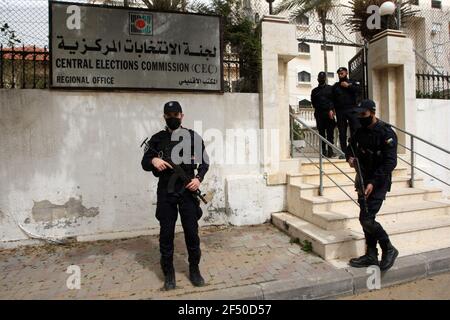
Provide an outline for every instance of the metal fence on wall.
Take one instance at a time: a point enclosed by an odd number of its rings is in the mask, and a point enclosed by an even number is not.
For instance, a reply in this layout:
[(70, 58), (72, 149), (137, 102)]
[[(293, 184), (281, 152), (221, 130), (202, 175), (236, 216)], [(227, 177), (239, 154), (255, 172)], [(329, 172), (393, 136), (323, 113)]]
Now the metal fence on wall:
[[(0, 0), (0, 88), (48, 88), (49, 80), (49, 42), (48, 35), (49, 31), (48, 14), (48, 0)], [(224, 56), (224, 90), (228, 92), (239, 91), (240, 69), (240, 62), (237, 56), (231, 52), (225, 51)], [(247, 10), (248, 16), (254, 18), (264, 14), (267, 3), (263, 0), (245, 2), (242, 10)], [(105, 0), (58, 0), (69, 2), (88, 3), (100, 5), (123, 5), (123, 1)], [(141, 0), (130, 0), (128, 4), (132, 7), (146, 7)]]
[(443, 75), (450, 71), (450, 2), (442, 2), (441, 8), (436, 8), (426, 7), (424, 0), (418, 2), (421, 6), (411, 5), (411, 9), (416, 11), (413, 17), (409, 18), (401, 28), (413, 41), (413, 45), (416, 58), (416, 67), (417, 73), (424, 74), (439, 74)]
[(442, 75), (439, 75), (435, 73), (416, 73), (416, 97), (424, 99), (450, 99), (450, 74), (448, 72)]

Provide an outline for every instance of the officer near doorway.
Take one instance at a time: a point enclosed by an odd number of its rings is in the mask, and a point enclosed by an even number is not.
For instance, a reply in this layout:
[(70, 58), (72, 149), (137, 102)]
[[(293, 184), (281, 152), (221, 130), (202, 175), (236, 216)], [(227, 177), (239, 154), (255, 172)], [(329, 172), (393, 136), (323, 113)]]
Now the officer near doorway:
[[(359, 126), (358, 120), (354, 112), (354, 108), (356, 108), (358, 95), (360, 91), (360, 82), (348, 78), (348, 71), (346, 67), (341, 67), (336, 71), (340, 80), (333, 85), (333, 101), (336, 113), (337, 123), (339, 135), (339, 140), (341, 149), (345, 154), (347, 143), (347, 129), (350, 128), (351, 137)], [(344, 155), (339, 157), (343, 159)]]
[[(334, 118), (333, 103), (333, 96), (332, 87), (326, 83), (327, 74), (324, 72), (319, 72), (317, 80), (319, 85), (311, 91), (311, 102), (314, 109), (314, 116), (316, 120), (316, 126), (321, 136), (326, 138), (331, 144), (334, 144), (334, 129), (336, 125)], [(327, 144), (322, 140), (322, 155), (330, 158), (334, 156), (333, 148), (329, 146), (327, 152)]]
[[(365, 236), (366, 246), (366, 253), (358, 258), (351, 259), (349, 264), (354, 267), (366, 267), (372, 265), (379, 265), (381, 271), (385, 271), (392, 267), (399, 253), (391, 243), (388, 235), (381, 225), (375, 219), (392, 184), (392, 172), (397, 164), (397, 137), (391, 126), (378, 119), (375, 115), (376, 107), (374, 101), (367, 99), (361, 102), (355, 110), (360, 126), (350, 139), (346, 154), (346, 159), (352, 168), (359, 163), (362, 180), (357, 173), (356, 184), (358, 192), (358, 200), (360, 207), (360, 214), (359, 219)], [(379, 244), (382, 250), (381, 262), (378, 261), (378, 255), (377, 244)], [(363, 186), (358, 187), (362, 182)]]
[[(169, 101), (164, 106), (164, 117), (166, 124), (165, 129), (153, 135), (147, 145), (147, 149), (141, 161), (142, 168), (146, 171), (151, 171), (158, 179), (156, 217), (160, 224), (160, 232), (159, 239), (161, 259), (161, 267), (165, 278), (163, 287), (167, 290), (174, 289), (176, 285), (175, 272), (173, 263), (175, 227), (179, 211), (188, 253), (189, 269), (189, 279), (194, 286), (204, 286), (204, 280), (199, 269), (199, 265), (201, 256), (200, 241), (198, 234), (198, 221), (203, 214), (198, 201), (194, 194), (198, 189), (209, 168), (209, 159), (202, 138), (194, 131), (181, 126), (184, 115), (180, 104), (176, 101)], [(172, 167), (177, 164), (191, 180), (187, 183), (177, 175), (177, 171)], [(169, 157), (171, 161), (166, 161)]]

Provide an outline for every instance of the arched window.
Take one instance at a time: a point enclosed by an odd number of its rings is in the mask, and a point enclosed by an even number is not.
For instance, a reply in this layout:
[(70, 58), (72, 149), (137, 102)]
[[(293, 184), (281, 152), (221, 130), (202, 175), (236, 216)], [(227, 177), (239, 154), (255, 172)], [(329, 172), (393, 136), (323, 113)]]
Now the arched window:
[(311, 75), (310, 73), (305, 71), (300, 71), (302, 72), (298, 72), (298, 82), (311, 82)]
[(310, 47), (307, 43), (301, 42), (298, 45), (298, 51), (301, 53), (310, 53)]

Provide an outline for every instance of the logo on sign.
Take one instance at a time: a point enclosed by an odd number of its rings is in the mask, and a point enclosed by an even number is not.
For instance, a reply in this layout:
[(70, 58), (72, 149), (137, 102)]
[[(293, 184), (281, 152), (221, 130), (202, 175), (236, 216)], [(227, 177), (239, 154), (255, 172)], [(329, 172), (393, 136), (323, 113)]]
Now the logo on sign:
[(145, 14), (129, 13), (130, 33), (130, 34), (141, 35), (153, 35), (153, 19), (151, 14)]

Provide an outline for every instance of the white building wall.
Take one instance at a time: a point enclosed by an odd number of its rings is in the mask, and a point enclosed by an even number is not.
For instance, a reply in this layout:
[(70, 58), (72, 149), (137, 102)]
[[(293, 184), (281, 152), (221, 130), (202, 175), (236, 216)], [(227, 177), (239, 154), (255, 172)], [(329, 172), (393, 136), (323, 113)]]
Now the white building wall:
[[(283, 210), (285, 187), (266, 187), (257, 153), (255, 161), (228, 162), (224, 157), (228, 155), (211, 149), (214, 139), (224, 139), (226, 147), (228, 130), (232, 129), (259, 130), (259, 94), (212, 94), (137, 92), (90, 92), (22, 89), (18, 90), (0, 90), (0, 242), (28, 240), (27, 235), (19, 229), (18, 222), (30, 233), (48, 237), (82, 237), (79, 239), (96, 239), (155, 233), (159, 232), (158, 223), (155, 217), (157, 180), (151, 173), (143, 171), (140, 162), (144, 151), (139, 146), (143, 139), (164, 128), (162, 109), (165, 102), (176, 99), (182, 104), (185, 115), (184, 125), (202, 134), (213, 163), (201, 187), (210, 199), (209, 205), (202, 205), (204, 214), (200, 224), (253, 224), (262, 223), (269, 219), (271, 212)], [(243, 141), (249, 148), (260, 143), (258, 136), (256, 142)], [(194, 121), (202, 121), (201, 126), (194, 126)]]
[[(450, 100), (430, 99), (417, 99), (416, 102), (416, 135), (441, 147), (450, 150)], [(418, 152), (450, 168), (450, 155), (438, 150), (419, 141), (415, 141), (415, 146)], [(440, 167), (423, 158), (416, 156), (416, 161), (418, 166), (442, 180), (450, 184), (450, 171)], [(446, 195), (450, 197), (450, 187), (448, 187), (438, 181), (418, 172), (417, 174), (423, 177), (426, 185), (433, 186), (444, 190)]]

